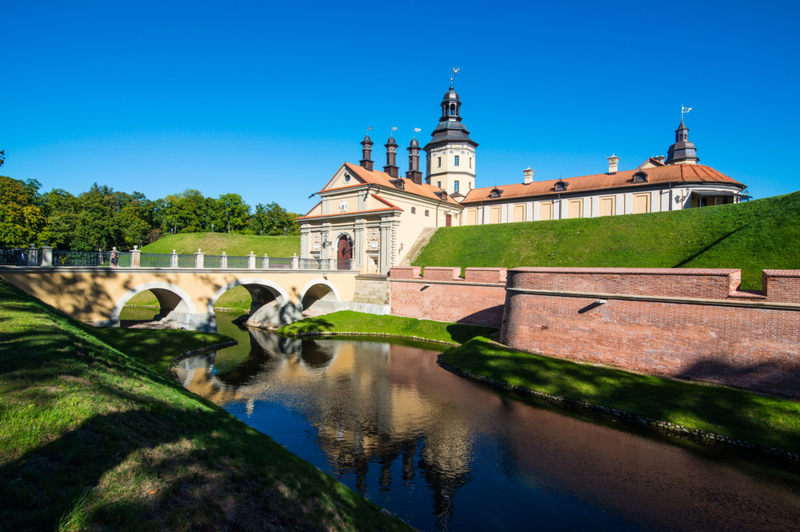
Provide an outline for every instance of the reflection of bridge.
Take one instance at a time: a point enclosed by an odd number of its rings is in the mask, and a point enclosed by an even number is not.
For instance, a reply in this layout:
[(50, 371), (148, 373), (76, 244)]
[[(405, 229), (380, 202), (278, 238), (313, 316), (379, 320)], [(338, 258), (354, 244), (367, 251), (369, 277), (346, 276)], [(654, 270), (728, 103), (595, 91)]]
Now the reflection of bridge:
[(84, 266), (60, 267), (38, 266), (0, 268), (0, 277), (46, 303), (82, 321), (102, 325), (118, 325), (121, 308), (138, 293), (150, 290), (159, 301), (162, 316), (189, 329), (214, 330), (214, 305), (221, 295), (235, 286), (243, 286), (251, 295), (251, 320), (274, 325), (285, 324), (299, 319), (303, 310), (313, 305), (324, 305), (330, 309), (347, 306), (354, 296), (357, 271), (352, 270), (221, 268), (187, 268), (171, 267), (161, 268)]

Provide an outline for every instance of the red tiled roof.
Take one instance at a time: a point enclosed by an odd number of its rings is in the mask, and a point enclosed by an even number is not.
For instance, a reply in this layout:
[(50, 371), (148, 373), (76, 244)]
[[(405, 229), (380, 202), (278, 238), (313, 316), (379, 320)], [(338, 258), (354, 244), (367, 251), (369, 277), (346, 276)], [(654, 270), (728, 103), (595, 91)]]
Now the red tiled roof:
[[(618, 172), (614, 174), (601, 174), (534, 182), (530, 184), (517, 183), (496, 187), (503, 190), (500, 200), (511, 198), (555, 194), (554, 186), (556, 182), (562, 181), (568, 184), (565, 193), (584, 192), (615, 188), (638, 187), (656, 184), (679, 183), (717, 183), (735, 185), (744, 188), (743, 184), (729, 177), (710, 167), (702, 165), (669, 165), (641, 170), (636, 169)], [(470, 190), (462, 205), (474, 202), (490, 200), (490, 193), (496, 186), (478, 188)], [(633, 183), (633, 175), (639, 172), (647, 173), (647, 183)]]
[(372, 197), (394, 209), (398, 210), (403, 211), (403, 209), (391, 203), (375, 194), (371, 194)]
[[(364, 182), (379, 185), (398, 190), (391, 182), (393, 178), (386, 173), (374, 170), (370, 171), (360, 166), (349, 163), (344, 163), (344, 166), (351, 172), (355, 174)], [(441, 189), (434, 186), (426, 184), (416, 184), (412, 180), (403, 178), (404, 182), (404, 186), (403, 191), (430, 199), (442, 201), (435, 193)], [(360, 186), (360, 182), (355, 184), (342, 187), (338, 187), (333, 189), (324, 189), (324, 191), (338, 190)], [(459, 203), (448, 196), (446, 202), (455, 205)]]

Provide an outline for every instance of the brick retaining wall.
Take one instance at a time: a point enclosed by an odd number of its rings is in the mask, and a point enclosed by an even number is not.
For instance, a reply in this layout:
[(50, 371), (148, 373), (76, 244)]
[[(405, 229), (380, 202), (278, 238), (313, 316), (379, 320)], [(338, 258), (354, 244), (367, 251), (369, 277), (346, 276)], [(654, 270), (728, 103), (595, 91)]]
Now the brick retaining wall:
[(390, 278), (392, 315), (441, 321), (501, 327), (505, 297), (505, 286), (506, 268), (467, 268), (465, 274), (466, 279), (459, 278), (460, 268), (425, 268), (424, 277), (420, 277), (420, 267), (396, 267), (391, 269)]
[[(740, 270), (567, 268), (481, 269), (471, 274), (469, 267), (461, 280), (457, 268), (426, 268), (424, 277), (420, 277), (418, 267), (391, 273), (392, 315), (491, 325), (504, 324), (500, 340), (513, 348), (588, 362), (599, 363), (656, 375), (700, 380), (743, 387), (754, 390), (800, 397), (800, 270), (764, 270), (764, 292), (738, 292)], [(475, 279), (493, 280), (493, 283), (479, 283)]]

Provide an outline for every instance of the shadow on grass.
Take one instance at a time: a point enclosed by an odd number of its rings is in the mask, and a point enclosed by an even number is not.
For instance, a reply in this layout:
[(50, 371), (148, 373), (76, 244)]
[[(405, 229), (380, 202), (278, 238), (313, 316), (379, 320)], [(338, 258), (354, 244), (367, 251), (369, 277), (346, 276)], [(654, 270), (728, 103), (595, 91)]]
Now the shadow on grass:
[[(743, 439), (759, 445), (797, 452), (800, 448), (797, 427), (800, 420), (800, 403), (788, 400), (763, 396), (728, 387), (710, 386), (630, 373), (616, 369), (579, 364), (569, 361), (507, 350), (481, 340), (477, 340), (447, 352), (442, 357), (444, 361), (468, 372), (494, 378), (512, 384), (554, 395), (624, 410), (631, 413)], [(768, 369), (755, 366), (744, 371), (756, 372)], [(711, 365), (712, 370), (720, 369)]]

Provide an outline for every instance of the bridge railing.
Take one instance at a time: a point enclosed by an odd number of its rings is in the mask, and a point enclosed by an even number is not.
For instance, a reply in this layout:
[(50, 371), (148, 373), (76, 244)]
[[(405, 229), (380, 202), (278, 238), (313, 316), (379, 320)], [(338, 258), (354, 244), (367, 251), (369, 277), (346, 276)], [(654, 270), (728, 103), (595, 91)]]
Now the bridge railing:
[(114, 249), (110, 251), (92, 251), (60, 250), (47, 246), (39, 248), (0, 248), (0, 266), (92, 267), (155, 268), (239, 269), (262, 270), (347, 270), (351, 268), (351, 261), (342, 261), (335, 258), (320, 259), (316, 258), (282, 257), (257, 256), (252, 253), (244, 256), (213, 255), (206, 255), (199, 250), (194, 254), (162, 253), (144, 253), (136, 248), (129, 252), (121, 252)]

